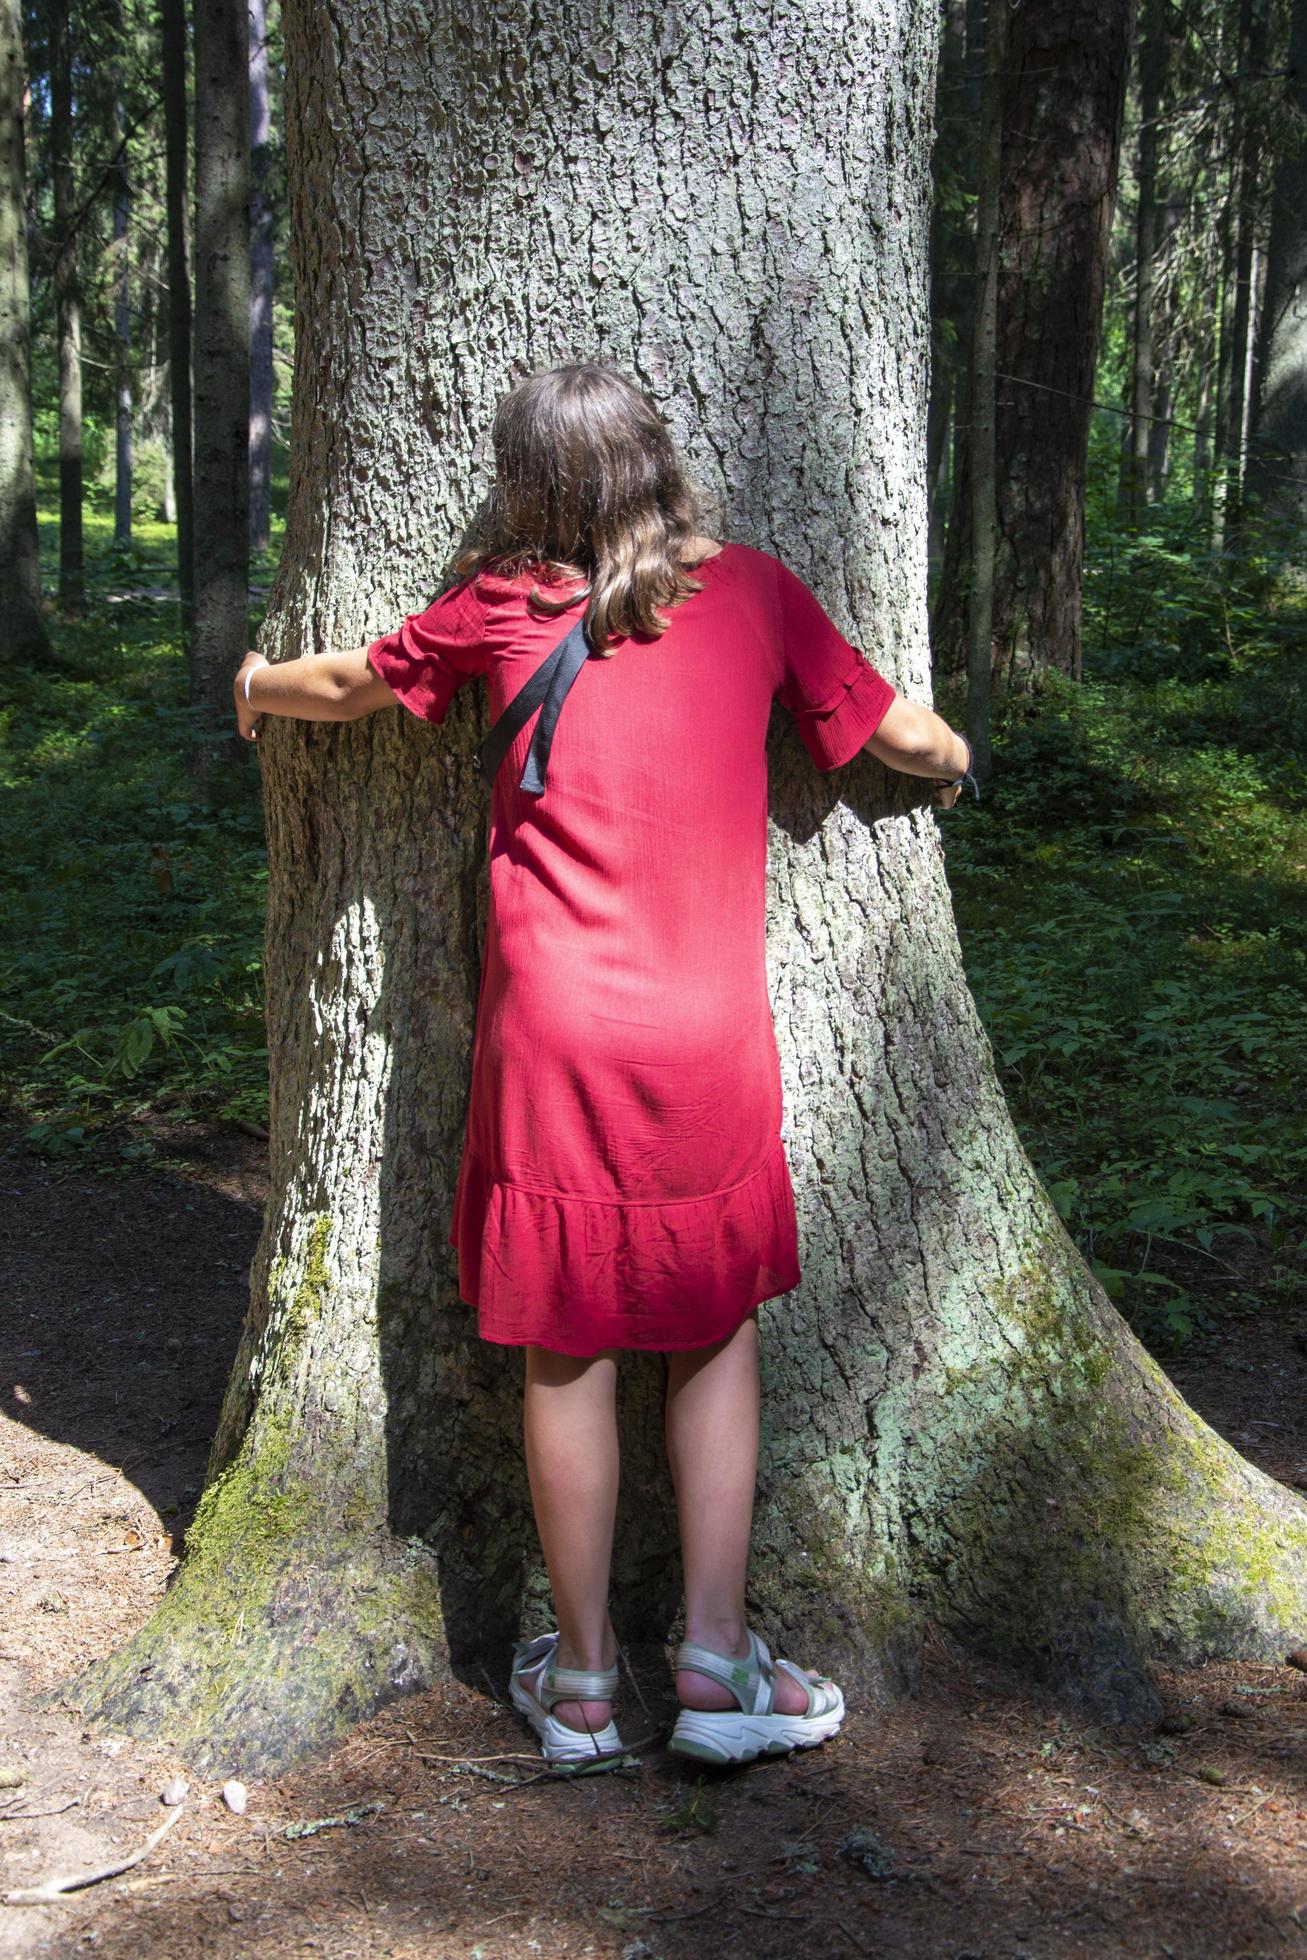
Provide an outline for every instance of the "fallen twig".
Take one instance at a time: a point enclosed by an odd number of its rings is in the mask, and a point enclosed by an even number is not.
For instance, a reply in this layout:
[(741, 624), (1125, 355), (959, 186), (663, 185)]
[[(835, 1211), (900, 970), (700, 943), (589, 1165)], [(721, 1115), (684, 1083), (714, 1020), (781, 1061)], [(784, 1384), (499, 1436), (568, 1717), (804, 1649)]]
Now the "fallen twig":
[(723, 1893), (707, 1903), (691, 1908), (666, 1911), (652, 1907), (632, 1908), (641, 1916), (663, 1923), (685, 1921), (703, 1916), (724, 1906), (727, 1894)]
[(1245, 1808), (1232, 1822), (1232, 1828), (1238, 1828), (1264, 1804), (1268, 1801), (1274, 1793), (1272, 1790), (1266, 1790), (1258, 1796), (1254, 1802)]
[(7, 1891), (3, 1902), (8, 1905), (37, 1905), (51, 1902), (63, 1894), (82, 1889), (117, 1876), (141, 1863), (150, 1852), (175, 1825), (184, 1813), (184, 1805), (173, 1811), (136, 1852), (121, 1860), (60, 1878), (47, 1880), (41, 1885)]
[(76, 1796), (66, 1803), (53, 1809), (41, 1810), (14, 1810), (8, 1809), (0, 1813), (0, 1822), (17, 1821), (30, 1818), (42, 1818), (61, 1814), (81, 1803), (81, 1796)]
[(385, 1806), (381, 1800), (373, 1800), (352, 1808), (348, 1812), (289, 1824), (283, 1828), (282, 1836), (290, 1841), (314, 1835), (329, 1828), (357, 1826), (369, 1816), (382, 1811)]

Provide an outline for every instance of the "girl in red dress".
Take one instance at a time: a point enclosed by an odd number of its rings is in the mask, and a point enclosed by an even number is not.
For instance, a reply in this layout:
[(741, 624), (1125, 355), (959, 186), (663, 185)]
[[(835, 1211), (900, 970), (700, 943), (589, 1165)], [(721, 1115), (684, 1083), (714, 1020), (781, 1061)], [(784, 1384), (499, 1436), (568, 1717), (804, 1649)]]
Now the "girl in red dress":
[(712, 538), (661, 418), (632, 381), (587, 363), (523, 379), (500, 405), (494, 428), (495, 482), (444, 593), (365, 648), (269, 665), (251, 653), (234, 684), (240, 732), (253, 740), (263, 713), (346, 721), (398, 703), (434, 725), (462, 683), (484, 675), (492, 724), (491, 903), (478, 1010), (468, 1122), (450, 1232), (462, 1293), (485, 1339), (526, 1348), (524, 1436), (532, 1497), (559, 1628), (517, 1648), (510, 1691), (554, 1763), (621, 1755), (610, 1706), (618, 1684), (607, 1594), (618, 1478), (615, 1383), (621, 1349), (655, 1349), (668, 1354), (666, 1442), (677, 1497), (686, 1599), (686, 1638), (677, 1653), (674, 1752), (720, 1764), (817, 1743), (837, 1731), (845, 1708), (836, 1684), (771, 1655), (745, 1622), (745, 1580), (758, 1447), (758, 1305), (800, 1282), (793, 1194), (781, 1136), (781, 1081), (765, 971), (766, 731), (774, 698), (790, 710), (817, 768), (833, 770), (866, 748), (892, 767), (939, 782), (937, 801), (951, 802), (970, 759), (965, 742), (929, 709), (903, 700), (836, 628), (804, 584), (768, 553)]

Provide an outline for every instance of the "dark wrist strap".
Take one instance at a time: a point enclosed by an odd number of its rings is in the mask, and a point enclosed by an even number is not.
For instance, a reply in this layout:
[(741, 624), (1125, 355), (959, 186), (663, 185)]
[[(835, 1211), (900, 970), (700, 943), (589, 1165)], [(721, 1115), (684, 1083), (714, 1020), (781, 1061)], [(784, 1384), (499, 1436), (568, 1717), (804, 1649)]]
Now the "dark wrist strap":
[(968, 737), (959, 733), (958, 738), (962, 740), (967, 752), (967, 763), (963, 772), (957, 777), (950, 779), (932, 779), (934, 786), (938, 788), (953, 788), (970, 784), (977, 803), (981, 800), (979, 787), (973, 772), (973, 752)]

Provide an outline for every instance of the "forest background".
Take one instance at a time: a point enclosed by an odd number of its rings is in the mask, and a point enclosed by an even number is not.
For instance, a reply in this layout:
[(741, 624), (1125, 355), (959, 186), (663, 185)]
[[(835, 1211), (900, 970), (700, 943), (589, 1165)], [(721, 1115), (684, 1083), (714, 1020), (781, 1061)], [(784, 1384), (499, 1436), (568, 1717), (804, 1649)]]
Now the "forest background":
[[(984, 796), (946, 820), (945, 848), (966, 968), (1024, 1144), (1092, 1270), (1154, 1352), (1173, 1354), (1229, 1320), (1301, 1298), (1304, 1254), (1304, 874), (1303, 488), (1307, 473), (1307, 342), (1294, 281), (1307, 267), (1303, 0), (1200, 0), (1098, 11), (1094, 32), (1047, 3), (1013, 11), (1024, 48), (986, 80), (984, 7), (949, 0), (937, 97), (929, 467), (937, 702), (968, 725), (983, 761)], [(278, 12), (249, 12), (250, 217), (243, 296), (204, 255), (224, 158), (213, 138), (213, 184), (169, 208), (166, 98), (180, 134), (218, 99), (203, 74), (177, 81), (186, 41), (167, 9), (81, 0), (25, 8), (19, 53), (28, 75), (22, 208), (31, 268), (30, 386), (41, 591), (11, 552), (0, 675), (7, 850), (0, 910), (0, 1031), (5, 1111), (19, 1148), (109, 1173), (167, 1160), (167, 1123), (191, 1117), (263, 1134), (268, 1101), (261, 973), (265, 865), (257, 762), (234, 746), (228, 700), (230, 667), (254, 637), (283, 534), (295, 322), (289, 297)], [(975, 526), (987, 491), (997, 540), (977, 696)], [(248, 496), (214, 494), (232, 465), (229, 416), (249, 373)], [(194, 317), (196, 510), (178, 509), (191, 432), (177, 427)], [(233, 294), (250, 317), (249, 347), (205, 343), (205, 324)], [(1028, 262), (1029, 237), (1070, 239), (1071, 269)], [(992, 478), (971, 465), (991, 429)]]

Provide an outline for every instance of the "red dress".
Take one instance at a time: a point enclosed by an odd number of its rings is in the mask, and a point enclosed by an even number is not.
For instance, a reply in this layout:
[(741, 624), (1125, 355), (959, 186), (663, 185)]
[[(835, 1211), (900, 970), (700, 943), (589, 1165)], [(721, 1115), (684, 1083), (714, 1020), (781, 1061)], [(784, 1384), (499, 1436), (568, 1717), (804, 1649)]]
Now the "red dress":
[[(774, 696), (791, 711), (818, 769), (836, 768), (859, 751), (894, 699), (894, 690), (839, 632), (803, 583), (769, 554), (731, 542), (694, 569), (703, 589), (670, 612), (665, 634), (621, 641), (612, 657), (589, 657), (561, 707), (542, 798), (519, 790), (535, 718), (517, 736), (494, 780), (489, 838), (491, 903), (479, 998), (467, 1131), (451, 1226), (463, 1299), (477, 1309), (481, 1337), (585, 1356), (607, 1348), (687, 1350), (725, 1339), (760, 1301), (790, 1291), (800, 1280), (793, 1192), (781, 1138), (781, 1079), (765, 968), (766, 734)], [(367, 647), (368, 662), (412, 712), (436, 724), (463, 681), (485, 674), (492, 722), (575, 621), (577, 612), (541, 619), (527, 609), (534, 578), (483, 573)]]

